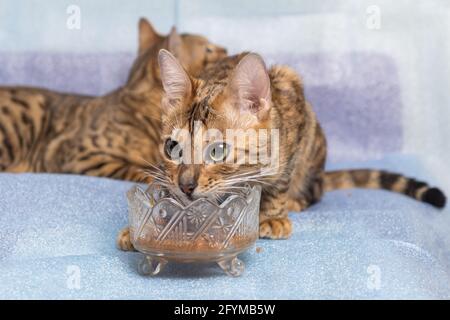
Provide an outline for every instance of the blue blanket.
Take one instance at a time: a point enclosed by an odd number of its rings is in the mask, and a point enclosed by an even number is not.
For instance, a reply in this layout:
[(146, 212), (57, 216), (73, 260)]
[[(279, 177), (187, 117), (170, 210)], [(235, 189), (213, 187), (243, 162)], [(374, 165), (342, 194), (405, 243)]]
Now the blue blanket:
[[(450, 298), (450, 240), (449, 233), (450, 217), (448, 209), (441, 211), (402, 196), (382, 191), (358, 190), (332, 192), (326, 195), (322, 202), (302, 213), (291, 213), (295, 229), (291, 239), (278, 241), (258, 240), (256, 247), (241, 256), (248, 267), (241, 278), (228, 278), (215, 264), (199, 265), (169, 264), (161, 274), (154, 278), (141, 277), (136, 271), (137, 263), (142, 256), (138, 253), (124, 253), (115, 249), (115, 235), (127, 223), (127, 207), (125, 193), (133, 183), (97, 178), (66, 175), (0, 174), (0, 298), (62, 298), (211, 299), (346, 298)], [(398, 170), (427, 179), (417, 158), (404, 156), (392, 156), (376, 162), (348, 164), (344, 166), (374, 166)]]
[[(291, 239), (283, 241), (258, 241), (259, 250), (253, 249), (242, 256), (248, 268), (241, 278), (228, 278), (216, 265), (169, 265), (157, 278), (145, 278), (137, 274), (136, 266), (141, 254), (120, 252), (115, 247), (115, 235), (127, 222), (126, 192), (133, 184), (113, 180), (65, 175), (0, 174), (0, 298), (95, 298), (180, 299), (231, 298), (450, 298), (450, 213), (448, 209), (441, 211), (402, 196), (382, 191), (358, 190), (331, 192), (320, 203), (304, 212), (291, 214), (295, 230)], [(428, 181), (449, 191), (448, 170), (443, 159), (448, 159), (448, 149), (438, 143), (448, 130), (448, 125), (435, 127), (428, 131), (405, 120), (415, 109), (402, 101), (402, 88), (395, 62), (387, 55), (360, 53), (347, 54), (267, 55), (268, 63), (286, 63), (296, 68), (305, 78), (306, 94), (318, 115), (329, 140), (331, 168), (368, 167), (391, 169)], [(0, 53), (0, 83), (38, 85), (54, 89), (98, 95), (123, 84), (134, 54)], [(428, 109), (415, 115), (422, 120), (432, 117), (431, 106), (424, 106)], [(428, 149), (413, 146), (414, 135)], [(413, 155), (404, 155), (404, 149), (414, 151)]]

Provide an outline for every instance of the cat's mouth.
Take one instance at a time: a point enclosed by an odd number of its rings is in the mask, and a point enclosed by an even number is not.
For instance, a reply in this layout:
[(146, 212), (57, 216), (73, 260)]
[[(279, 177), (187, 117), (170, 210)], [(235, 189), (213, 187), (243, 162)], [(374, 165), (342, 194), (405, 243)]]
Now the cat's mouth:
[(218, 204), (219, 205), (223, 203), (230, 195), (231, 197), (231, 193), (207, 193), (209, 192), (201, 193), (195, 190), (193, 193), (189, 194), (184, 193), (180, 188), (176, 187), (175, 187), (171, 190), (175, 197), (183, 203), (187, 204), (196, 200), (201, 199), (207, 199), (214, 203)]

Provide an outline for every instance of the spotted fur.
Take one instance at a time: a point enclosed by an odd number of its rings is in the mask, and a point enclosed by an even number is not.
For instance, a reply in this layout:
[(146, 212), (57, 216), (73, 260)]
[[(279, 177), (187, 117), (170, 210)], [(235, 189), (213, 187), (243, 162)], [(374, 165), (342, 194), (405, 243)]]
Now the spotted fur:
[[(214, 193), (219, 195), (234, 188), (221, 187), (232, 177), (243, 173), (257, 170), (263, 168), (258, 164), (254, 165), (230, 164), (226, 163), (205, 165), (197, 165), (179, 164), (163, 156), (164, 141), (170, 137), (174, 128), (185, 128), (194, 136), (193, 123), (196, 121), (202, 123), (205, 130), (211, 128), (217, 129), (225, 135), (226, 129), (232, 128), (279, 129), (280, 142), (279, 165), (273, 172), (268, 175), (258, 177), (257, 182), (263, 186), (260, 219), (260, 236), (275, 239), (288, 238), (293, 228), (287, 214), (289, 210), (302, 210), (313, 202), (312, 196), (314, 183), (319, 180), (323, 171), (326, 157), (326, 147), (324, 135), (310, 106), (305, 100), (301, 80), (292, 69), (282, 66), (275, 66), (268, 71), (263, 67), (270, 80), (270, 101), (271, 107), (268, 115), (255, 120), (259, 116), (249, 112), (240, 113), (235, 110), (236, 106), (229, 100), (233, 93), (232, 83), (235, 70), (242, 61), (250, 56), (253, 60), (263, 62), (257, 55), (244, 53), (240, 55), (227, 58), (207, 69), (198, 78), (190, 77), (191, 86), (189, 94), (174, 102), (168, 102), (163, 108), (163, 130), (160, 148), (163, 159), (165, 173), (176, 192), (180, 189), (180, 183), (189, 178), (195, 181), (196, 187), (192, 197), (209, 196)], [(242, 176), (242, 181), (248, 180), (246, 176)]]
[[(192, 199), (199, 197), (211, 197), (219, 200), (222, 194), (235, 190), (227, 182), (234, 176), (239, 177), (235, 184), (240, 186), (244, 182), (262, 184), (262, 195), (260, 217), (260, 236), (273, 239), (288, 238), (292, 231), (292, 224), (288, 217), (288, 211), (300, 211), (317, 202), (325, 191), (346, 188), (363, 188), (384, 189), (401, 193), (441, 208), (445, 205), (445, 197), (439, 189), (431, 188), (425, 183), (397, 174), (374, 170), (359, 170), (324, 172), (327, 148), (325, 136), (310, 105), (305, 99), (301, 79), (292, 69), (284, 66), (275, 66), (267, 70), (262, 60), (258, 55), (245, 53), (224, 59), (208, 68), (196, 78), (185, 72), (168, 52), (163, 52), (159, 55), (165, 93), (162, 106), (163, 122), (160, 148), (164, 171), (168, 186), (181, 197), (185, 194)], [(186, 129), (193, 141), (197, 134), (194, 128), (194, 122), (200, 122), (203, 129), (217, 129), (226, 137), (226, 129), (233, 128), (275, 128), (280, 130), (279, 165), (274, 172), (251, 179), (244, 173), (262, 169), (261, 165), (219, 163), (209, 164), (189, 164), (171, 159), (164, 151), (166, 139), (176, 139), (181, 146), (185, 146), (184, 137), (173, 136), (174, 129)], [(244, 72), (250, 73), (249, 79), (242, 79)], [(242, 90), (250, 90), (250, 94), (238, 93)], [(264, 80), (267, 76), (269, 85), (265, 86)], [(164, 73), (168, 74), (165, 80)]]
[(42, 89), (19, 87), (0, 87), (0, 172), (41, 172), (64, 173), (90, 175), (137, 181), (145, 180), (142, 170), (160, 161), (159, 153), (154, 151), (160, 140), (160, 104), (162, 89), (157, 60), (157, 52), (163, 48), (170, 50), (182, 61), (184, 68), (197, 75), (204, 67), (226, 55), (225, 49), (214, 45), (201, 36), (186, 34), (179, 35), (174, 28), (168, 36), (159, 35), (144, 18), (139, 23), (139, 54), (131, 71), (126, 85), (104, 96), (95, 97), (65, 94)]
[(323, 179), (322, 188), (326, 191), (341, 189), (357, 188), (382, 189), (402, 194), (412, 198), (432, 205), (438, 208), (443, 208), (446, 203), (446, 198), (443, 192), (437, 188), (431, 187), (425, 182), (419, 181), (413, 178), (409, 178), (397, 173), (394, 173), (381, 170), (361, 169), (356, 170), (347, 170), (327, 172), (323, 173)]

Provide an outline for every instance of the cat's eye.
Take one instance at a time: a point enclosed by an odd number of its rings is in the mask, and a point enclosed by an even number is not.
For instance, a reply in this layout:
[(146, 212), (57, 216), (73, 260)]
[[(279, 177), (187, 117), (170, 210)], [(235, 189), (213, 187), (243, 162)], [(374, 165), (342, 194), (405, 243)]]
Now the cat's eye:
[(165, 154), (169, 159), (174, 160), (179, 160), (182, 158), (183, 152), (182, 154), (182, 149), (179, 143), (176, 141), (169, 138), (165, 141), (164, 150)]
[(217, 143), (213, 143), (207, 147), (206, 154), (206, 160), (209, 162), (220, 162), (225, 161), (229, 153), (230, 149), (230, 148), (228, 144), (223, 142), (215, 142)]

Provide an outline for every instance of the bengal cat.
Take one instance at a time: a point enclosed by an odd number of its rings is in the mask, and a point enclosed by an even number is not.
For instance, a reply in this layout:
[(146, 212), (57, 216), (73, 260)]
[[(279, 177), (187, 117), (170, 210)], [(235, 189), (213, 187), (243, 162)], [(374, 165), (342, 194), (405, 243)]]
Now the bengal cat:
[[(163, 123), (160, 143), (160, 150), (163, 161), (162, 170), (155, 175), (163, 178), (163, 183), (180, 197), (185, 196), (192, 200), (201, 197), (215, 199), (237, 190), (244, 183), (259, 183), (262, 187), (262, 195), (260, 217), (260, 236), (265, 238), (280, 239), (289, 237), (292, 231), (292, 224), (288, 216), (288, 211), (300, 211), (319, 200), (324, 191), (354, 187), (382, 189), (398, 192), (440, 208), (445, 205), (446, 198), (439, 189), (431, 188), (425, 183), (398, 174), (374, 170), (359, 170), (324, 172), (326, 153), (326, 142), (323, 132), (311, 107), (305, 100), (302, 83), (298, 75), (288, 67), (275, 66), (268, 70), (259, 54), (250, 53), (226, 58), (208, 68), (196, 78), (187, 72), (169, 52), (161, 50), (159, 60), (162, 80), (165, 92), (162, 103)], [(238, 147), (227, 135), (229, 129), (279, 129), (278, 143), (268, 135), (268, 142), (256, 145), (257, 154), (270, 145), (276, 145), (279, 151), (277, 165), (266, 171), (266, 165), (237, 162)], [(192, 152), (198, 135), (203, 135), (209, 129), (218, 130), (225, 139), (219, 141), (214, 134), (207, 139), (201, 164), (185, 161), (183, 154)], [(119, 245), (124, 249), (132, 249), (127, 232), (119, 236)], [(244, 156), (250, 153), (250, 145), (247, 140)], [(232, 161), (226, 162), (227, 157), (233, 157)]]
[(172, 52), (189, 72), (197, 75), (208, 64), (226, 56), (226, 50), (211, 43), (206, 39), (198, 35), (180, 34), (173, 28), (168, 36), (163, 36), (157, 33), (146, 19), (141, 19), (139, 23), (139, 52), (126, 84), (122, 87), (101, 97), (94, 97), (59, 93), (43, 89), (20, 87), (0, 87), (0, 172), (38, 172), (82, 174), (138, 181), (142, 179), (142, 169), (149, 163), (157, 163), (160, 159), (159, 153), (153, 151), (160, 140), (160, 104), (162, 89), (157, 58), (158, 51), (163, 48)]

